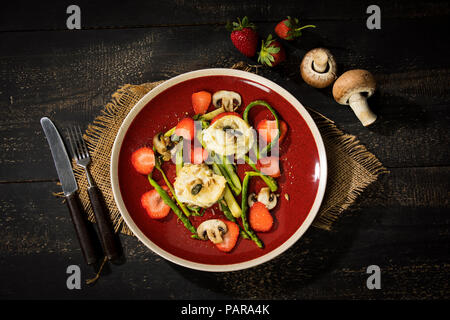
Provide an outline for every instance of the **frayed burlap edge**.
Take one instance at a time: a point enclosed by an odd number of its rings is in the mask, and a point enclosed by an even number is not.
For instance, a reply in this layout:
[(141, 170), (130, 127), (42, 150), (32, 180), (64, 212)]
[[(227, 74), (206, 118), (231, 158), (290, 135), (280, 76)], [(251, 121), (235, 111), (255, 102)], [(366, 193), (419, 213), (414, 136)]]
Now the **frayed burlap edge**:
[[(330, 230), (333, 223), (338, 219), (342, 212), (351, 206), (367, 186), (376, 181), (379, 175), (388, 172), (377, 158), (363, 146), (355, 136), (346, 134), (339, 129), (332, 120), (309, 108), (307, 108), (321, 133), (327, 153), (328, 169), (328, 176), (326, 192), (320, 209), (312, 225), (321, 229)], [(90, 168), (93, 176), (104, 197), (116, 232), (120, 232), (127, 235), (134, 235), (125, 223), (115, 203), (111, 187), (109, 167), (112, 147), (118, 131), (123, 121), (131, 109), (145, 94), (164, 81), (159, 81), (137, 85), (127, 84), (121, 87), (112, 95), (112, 99), (85, 132), (84, 137), (87, 143), (92, 160)], [(73, 162), (75, 176), (79, 185), (79, 190), (80, 199), (90, 221), (95, 222), (94, 216), (87, 192), (87, 183), (84, 171)], [(257, 66), (250, 66), (240, 61), (231, 68), (258, 73)]]
[(318, 127), (323, 139), (327, 155), (328, 175), (326, 190), (320, 209), (312, 225), (320, 229), (330, 230), (332, 225), (340, 216), (342, 212), (350, 207), (356, 200), (361, 193), (372, 183), (376, 181), (381, 174), (389, 172), (382, 164), (354, 135), (346, 134), (337, 127), (333, 121), (321, 114), (307, 107), (307, 109)]

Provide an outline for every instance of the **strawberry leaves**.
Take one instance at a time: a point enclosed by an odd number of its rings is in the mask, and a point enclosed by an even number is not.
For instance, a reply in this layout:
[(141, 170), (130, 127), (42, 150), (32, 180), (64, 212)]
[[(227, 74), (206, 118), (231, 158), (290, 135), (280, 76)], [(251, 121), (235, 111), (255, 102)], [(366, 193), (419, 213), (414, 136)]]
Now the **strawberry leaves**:
[(279, 42), (273, 39), (271, 33), (267, 39), (262, 41), (262, 44), (258, 59), (258, 62), (262, 64), (267, 66), (272, 67), (276, 65), (285, 60), (285, 53), (283, 48)]
[(234, 31), (239, 31), (244, 29), (245, 28), (256, 29), (256, 25), (250, 22), (247, 16), (246, 16), (242, 18), (242, 20), (239, 18), (236, 19), (239, 21), (235, 22), (230, 22), (228, 21), (226, 25), (226, 29), (231, 32)]

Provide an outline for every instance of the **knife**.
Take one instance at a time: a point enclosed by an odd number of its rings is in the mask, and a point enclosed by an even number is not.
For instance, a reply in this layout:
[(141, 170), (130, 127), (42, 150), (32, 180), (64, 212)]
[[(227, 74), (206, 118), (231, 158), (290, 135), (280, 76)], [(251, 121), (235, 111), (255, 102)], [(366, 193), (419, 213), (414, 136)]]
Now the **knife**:
[(94, 264), (97, 260), (97, 253), (94, 239), (93, 238), (93, 234), (89, 228), (85, 213), (82, 212), (80, 202), (77, 192), (78, 188), (73, 172), (72, 166), (62, 139), (57, 129), (49, 118), (43, 117), (40, 121), (42, 127), (48, 142), (53, 158), (59, 179), (61, 183), (63, 191), (71, 216), (80, 245), (83, 256), (88, 265)]

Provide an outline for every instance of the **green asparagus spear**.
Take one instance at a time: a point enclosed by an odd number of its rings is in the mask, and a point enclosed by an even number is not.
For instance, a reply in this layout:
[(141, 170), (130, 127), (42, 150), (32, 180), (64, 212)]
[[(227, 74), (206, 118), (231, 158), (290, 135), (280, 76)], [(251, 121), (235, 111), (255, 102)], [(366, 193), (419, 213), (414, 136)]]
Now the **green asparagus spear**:
[(223, 199), (219, 201), (219, 207), (224, 214), (227, 219), (235, 223), (239, 226), (240, 231), (240, 235), (245, 239), (250, 239), (250, 238), (246, 231), (242, 229), (240, 225), (237, 223), (236, 219), (232, 214), (230, 210), (225, 201)]
[[(228, 185), (225, 187), (224, 198), (224, 199), (231, 212), (234, 217), (240, 217), (241, 213), (241, 209), (239, 205), (235, 199)], [(212, 164), (213, 172), (218, 175), (221, 175), (221, 172), (219, 166), (215, 163)]]
[(165, 137), (169, 137), (175, 133), (175, 131), (176, 127), (173, 127), (164, 134)]
[(180, 207), (183, 212), (186, 216), (187, 217), (191, 216), (191, 213), (182, 202), (179, 201), (175, 194), (175, 191), (172, 185), (165, 174), (160, 165), (160, 162), (159, 157), (155, 157), (155, 166), (157, 170), (161, 173), (166, 184), (173, 196), (176, 201)]
[(246, 155), (245, 157), (244, 155), (245, 162), (250, 165), (255, 172), (250, 174), (252, 175), (256, 175), (260, 176), (271, 190), (273, 192), (277, 191), (278, 187), (275, 179), (272, 177), (265, 175), (259, 171), (256, 167), (255, 163)]
[(280, 134), (280, 128), (279, 119), (277, 114), (275, 110), (266, 102), (262, 100), (256, 100), (248, 104), (243, 113), (243, 119), (248, 123), (249, 123), (248, 116), (250, 109), (256, 106), (260, 105), (265, 107), (271, 112), (275, 119), (278, 131), (276, 137), (266, 146), (265, 146), (263, 150), (259, 150), (259, 147), (255, 145), (255, 152), (258, 160), (260, 158), (260, 154), (266, 154), (271, 150), (272, 146), (276, 144), (278, 142)]
[(179, 172), (183, 166), (183, 141), (181, 141), (179, 146), (175, 146), (178, 148), (175, 155), (176, 167), (176, 172), (178, 176)]
[(183, 213), (178, 207), (165, 190), (161, 187), (158, 184), (151, 176), (149, 173), (148, 178), (148, 179), (151, 185), (156, 189), (158, 193), (166, 204), (170, 206), (170, 207), (188, 230), (192, 233), (196, 235), (197, 235), (197, 232), (195, 228), (191, 223), (190, 221)]
[[(234, 183), (233, 184), (233, 179), (234, 178), (230, 177), (229, 172), (223, 164), (216, 163), (213, 164), (215, 165), (219, 168), (220, 172), (221, 175), (224, 176), (227, 181), (228, 186), (230, 187), (232, 191), (236, 196), (240, 194), (241, 190), (241, 188), (236, 187)], [(236, 175), (236, 174), (233, 170), (233, 174)], [(239, 177), (236, 178), (239, 179)], [(218, 174), (220, 173), (215, 173)]]
[(228, 176), (229, 180), (228, 182), (231, 183), (234, 188), (232, 188), (236, 196), (240, 194), (242, 187), (240, 179), (236, 172), (234, 167), (229, 161), (229, 160), (227, 156), (223, 156), (222, 159), (222, 166), (225, 170)]
[(234, 217), (240, 217), (242, 213), (241, 209), (239, 205), (233, 195), (230, 189), (229, 189), (227, 185), (225, 189), (224, 195), (223, 197), (230, 209)]
[(211, 121), (213, 118), (222, 113), (226, 111), (223, 109), (225, 108), (221, 107), (217, 109), (214, 109), (216, 110), (210, 112), (203, 115), (197, 116), (199, 117), (194, 117), (194, 120), (200, 120)]
[[(229, 171), (226, 169), (223, 163), (221, 165), (221, 162), (219, 156), (213, 152), (210, 153), (210, 154), (213, 160), (213, 169), (216, 174), (224, 176), (229, 186), (235, 195), (239, 195), (241, 191), (240, 181), (238, 176), (237, 175), (234, 170), (230, 171), (235, 177), (230, 177)], [(207, 150), (206, 146), (201, 138), (201, 134), (199, 140), (205, 150), (206, 148)], [(233, 182), (233, 178), (235, 182), (238, 186), (236, 186)]]
[(256, 244), (259, 248), (263, 248), (264, 246), (262, 242), (253, 230), (251, 230), (249, 223), (247, 219), (247, 206), (248, 208), (247, 199), (248, 184), (251, 175), (247, 174), (247, 171), (243, 180), (242, 195), (242, 203), (241, 207), (242, 211), (241, 218), (244, 229), (250, 237)]

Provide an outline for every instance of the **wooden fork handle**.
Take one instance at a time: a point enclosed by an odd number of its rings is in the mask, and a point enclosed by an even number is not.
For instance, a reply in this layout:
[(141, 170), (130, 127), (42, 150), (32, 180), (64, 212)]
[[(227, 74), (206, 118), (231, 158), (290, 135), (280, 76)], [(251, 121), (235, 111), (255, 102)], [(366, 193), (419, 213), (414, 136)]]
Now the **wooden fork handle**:
[(113, 229), (112, 223), (105, 204), (101, 193), (99, 188), (96, 185), (88, 187), (88, 192), (90, 200), (94, 213), (97, 224), (100, 237), (103, 249), (105, 254), (109, 260), (114, 260), (120, 257), (120, 250), (119, 243)]
[(85, 260), (88, 265), (94, 264), (98, 258), (98, 252), (96, 249), (95, 242), (94, 238), (95, 234), (93, 229), (89, 229), (89, 223), (86, 216), (81, 209), (81, 205), (76, 191), (66, 196), (66, 200), (75, 229), (79, 242), (82, 253)]

